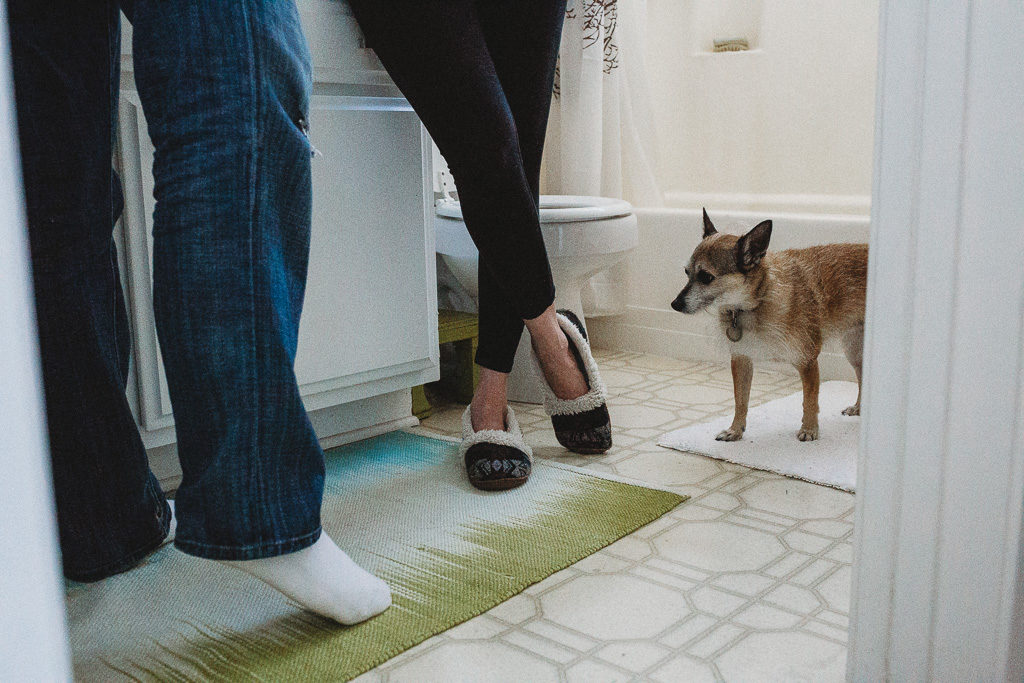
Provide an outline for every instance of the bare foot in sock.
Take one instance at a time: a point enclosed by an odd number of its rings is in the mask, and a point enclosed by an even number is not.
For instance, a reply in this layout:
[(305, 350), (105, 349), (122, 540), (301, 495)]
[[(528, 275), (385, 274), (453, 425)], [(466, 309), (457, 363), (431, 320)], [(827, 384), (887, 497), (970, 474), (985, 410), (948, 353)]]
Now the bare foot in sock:
[(557, 397), (561, 399), (571, 399), (580, 397), (588, 391), (586, 381), (579, 368), (569, 347), (569, 342), (564, 333), (559, 329), (556, 335), (548, 335), (544, 341), (539, 341), (535, 336), (533, 346), (548, 384)]
[(246, 561), (222, 561), (221, 564), (243, 571), (261, 580), (309, 610), (347, 625), (359, 623), (384, 611), (391, 605), (391, 593), (386, 583), (361, 568), (324, 533), (312, 546), (296, 552), (275, 557)]

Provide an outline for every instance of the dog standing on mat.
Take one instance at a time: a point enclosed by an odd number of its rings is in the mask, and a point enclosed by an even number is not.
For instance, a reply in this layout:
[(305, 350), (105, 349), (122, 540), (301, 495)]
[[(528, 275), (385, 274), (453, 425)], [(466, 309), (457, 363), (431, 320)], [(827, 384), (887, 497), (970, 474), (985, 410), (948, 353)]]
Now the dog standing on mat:
[(740, 440), (745, 429), (754, 358), (791, 363), (799, 370), (803, 393), (803, 417), (797, 437), (801, 442), (818, 439), (819, 354), (825, 340), (839, 339), (858, 379), (858, 402), (842, 411), (847, 415), (859, 415), (868, 253), (867, 244), (833, 244), (768, 253), (773, 221), (763, 221), (741, 236), (717, 232), (705, 209), (703, 216), (703, 239), (693, 253), (685, 270), (689, 281), (671, 304), (674, 310), (689, 314), (704, 310), (718, 312), (720, 327), (730, 347), (735, 406), (733, 424), (715, 437), (720, 441)]

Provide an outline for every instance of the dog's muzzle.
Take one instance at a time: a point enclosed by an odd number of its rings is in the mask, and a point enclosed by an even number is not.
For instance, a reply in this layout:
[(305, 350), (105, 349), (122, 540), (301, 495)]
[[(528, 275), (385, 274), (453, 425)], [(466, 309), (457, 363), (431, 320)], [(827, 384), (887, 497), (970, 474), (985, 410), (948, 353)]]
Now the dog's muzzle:
[(671, 308), (678, 312), (685, 313), (689, 313), (686, 303), (686, 292), (682, 292), (671, 302)]

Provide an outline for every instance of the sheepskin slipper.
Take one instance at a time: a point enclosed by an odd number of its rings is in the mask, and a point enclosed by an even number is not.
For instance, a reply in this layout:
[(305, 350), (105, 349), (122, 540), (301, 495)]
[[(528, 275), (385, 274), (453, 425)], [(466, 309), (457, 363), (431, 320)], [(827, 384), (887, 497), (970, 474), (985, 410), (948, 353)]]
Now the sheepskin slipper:
[[(558, 310), (557, 315), (558, 323), (568, 339), (569, 347), (588, 386), (588, 392), (574, 399), (559, 399), (545, 382), (545, 410), (551, 418), (557, 440), (570, 451), (581, 454), (602, 454), (612, 447), (611, 421), (607, 406), (607, 390), (600, 376), (597, 364), (592, 354), (583, 324), (573, 312), (568, 310)], [(545, 377), (535, 352), (532, 356), (538, 375)]]
[(458, 452), (464, 463), (470, 483), (480, 490), (506, 490), (518, 487), (526, 482), (532, 470), (532, 449), (526, 443), (512, 407), (507, 405), (506, 430), (472, 430), (471, 408), (467, 407), (462, 417), (462, 441)]

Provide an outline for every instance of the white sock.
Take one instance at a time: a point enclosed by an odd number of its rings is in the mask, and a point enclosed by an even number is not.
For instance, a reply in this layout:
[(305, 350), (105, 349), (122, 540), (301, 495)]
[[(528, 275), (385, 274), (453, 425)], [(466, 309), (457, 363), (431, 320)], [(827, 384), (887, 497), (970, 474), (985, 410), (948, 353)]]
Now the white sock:
[(163, 541), (163, 545), (173, 543), (175, 536), (177, 524), (175, 506), (174, 500), (168, 499), (167, 502), (170, 508), (171, 514), (171, 521), (170, 521), (168, 534)]
[(347, 625), (359, 623), (386, 610), (391, 604), (391, 593), (386, 583), (361, 568), (324, 533), (312, 546), (296, 552), (280, 556), (247, 561), (222, 561), (221, 564), (241, 570), (261, 580), (309, 610)]

